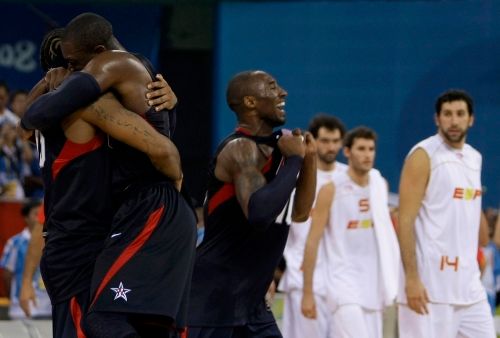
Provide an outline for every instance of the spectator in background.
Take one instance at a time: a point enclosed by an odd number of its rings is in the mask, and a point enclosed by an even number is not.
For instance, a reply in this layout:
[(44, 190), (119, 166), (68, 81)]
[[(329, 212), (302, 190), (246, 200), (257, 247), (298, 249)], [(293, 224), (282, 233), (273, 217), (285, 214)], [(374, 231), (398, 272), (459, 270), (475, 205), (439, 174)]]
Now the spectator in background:
[(7, 85), (4, 81), (0, 81), (0, 125), (4, 125), (4, 122), (9, 122), (15, 125), (20, 121), (19, 117), (7, 108), (7, 106), (9, 95), (9, 89)]
[[(16, 142), (16, 146), (22, 150), (23, 170), (22, 177), (22, 184), (25, 196), (29, 198), (43, 198), (43, 184), (41, 176), (41, 173), (38, 162), (38, 153), (35, 145), (17, 138)], [(20, 119), (23, 115), (27, 107), (27, 102), (28, 92), (24, 90), (17, 90), (10, 93), (9, 107)]]
[(24, 198), (25, 194), (22, 184), (27, 168), (26, 162), (32, 162), (32, 153), (31, 149), (27, 143), (20, 140), (17, 135), (16, 126), (9, 121), (4, 123), (1, 127), (0, 132), (0, 185), (2, 189), (2, 195), (6, 197), (15, 198)]
[(22, 117), (27, 107), (27, 102), (28, 92), (24, 90), (17, 90), (15, 91), (14, 91), (10, 94), (9, 105), (10, 110), (20, 118)]
[[(26, 226), (23, 231), (12, 237), (6, 243), (0, 263), (0, 267), (3, 268), (3, 281), (10, 296), (9, 317), (12, 319), (26, 318), (19, 304), (19, 297), (26, 253), (31, 236), (31, 232), (37, 225), (40, 206), (40, 201), (32, 200), (24, 204), (21, 210)], [(33, 318), (45, 318), (50, 317), (51, 311), (51, 304), (45, 289), (40, 273), (38, 269), (33, 279), (33, 286), (36, 292), (37, 303), (32, 305), (31, 312)]]

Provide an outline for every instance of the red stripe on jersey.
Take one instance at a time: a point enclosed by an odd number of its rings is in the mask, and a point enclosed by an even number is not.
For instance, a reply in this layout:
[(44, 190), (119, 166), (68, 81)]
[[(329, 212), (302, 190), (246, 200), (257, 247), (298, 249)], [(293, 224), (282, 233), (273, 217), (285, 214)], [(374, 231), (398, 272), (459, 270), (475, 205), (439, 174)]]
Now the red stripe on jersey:
[(72, 297), (70, 301), (70, 311), (71, 315), (75, 328), (77, 336), (77, 338), (86, 338), (86, 336), (83, 331), (81, 327), (82, 312), (80, 306), (77, 301), (76, 297)]
[(237, 127), (235, 130), (235, 131), (248, 136), (252, 136), (251, 132), (249, 130), (242, 127)]
[(180, 338), (188, 338), (188, 328), (186, 327), (178, 330), (180, 334)]
[(209, 215), (220, 205), (228, 200), (234, 196), (235, 196), (235, 191), (234, 184), (226, 183), (217, 191), (209, 201), (208, 204), (208, 215)]
[(272, 154), (267, 160), (266, 164), (263, 167), (261, 171), (264, 174), (266, 174), (271, 168), (273, 161), (273, 159)]
[(93, 305), (108, 283), (125, 264), (138, 252), (149, 238), (153, 232), (156, 228), (159, 222), (165, 208), (166, 207), (162, 206), (150, 214), (147, 221), (144, 226), (142, 230), (132, 243), (129, 244), (123, 251), (107, 272), (100, 284), (97, 290), (91, 305), (92, 307)]
[(86, 143), (75, 143), (69, 140), (66, 141), (60, 153), (53, 163), (52, 168), (52, 179), (55, 179), (61, 170), (66, 166), (73, 160), (78, 157), (90, 152), (100, 147), (104, 142), (104, 138), (102, 134), (96, 134), (91, 140)]
[[(213, 196), (208, 203), (208, 216), (219, 206), (234, 196), (235, 196), (235, 191), (234, 184), (229, 183), (225, 183)], [(273, 161), (271, 156), (270, 156), (261, 171), (264, 175), (271, 169)]]

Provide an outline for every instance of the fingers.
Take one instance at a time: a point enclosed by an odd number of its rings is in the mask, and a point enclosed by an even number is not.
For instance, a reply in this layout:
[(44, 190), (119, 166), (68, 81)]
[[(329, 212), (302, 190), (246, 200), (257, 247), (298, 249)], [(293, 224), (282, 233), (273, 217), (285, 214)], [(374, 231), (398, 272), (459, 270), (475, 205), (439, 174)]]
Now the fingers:
[(29, 302), (30, 304), (30, 300), (28, 299), (20, 299), (20, 306), (23, 311), (26, 315), (27, 317), (31, 317)]
[(168, 83), (167, 82), (163, 77), (161, 74), (157, 74), (155, 78), (159, 80), (157, 81), (153, 81), (148, 84), (147, 88), (151, 90), (154, 89), (159, 89), (167, 87), (169, 87)]
[(27, 130), (22, 127), (20, 123), (17, 126), (17, 132), (20, 137), (25, 140), (29, 140), (33, 133), (33, 131), (31, 130)]
[(316, 310), (314, 306), (311, 308), (306, 308), (302, 309), (302, 313), (304, 316), (305, 317), (311, 319), (316, 319), (317, 315), (316, 314)]
[(297, 136), (301, 136), (302, 134), (302, 133), (301, 129), (297, 128), (292, 131), (292, 135)]
[(170, 87), (161, 74), (157, 74), (156, 77), (159, 81), (155, 81), (148, 84), (148, 88), (150, 91), (146, 94), (147, 102), (148, 106), (154, 106), (156, 111), (166, 109), (170, 110), (174, 108), (177, 103), (177, 98), (175, 94)]
[(424, 296), (420, 297), (417, 297), (409, 299), (408, 300), (408, 306), (414, 311), (419, 314), (424, 315), (429, 313), (427, 305), (428, 301), (424, 300)]

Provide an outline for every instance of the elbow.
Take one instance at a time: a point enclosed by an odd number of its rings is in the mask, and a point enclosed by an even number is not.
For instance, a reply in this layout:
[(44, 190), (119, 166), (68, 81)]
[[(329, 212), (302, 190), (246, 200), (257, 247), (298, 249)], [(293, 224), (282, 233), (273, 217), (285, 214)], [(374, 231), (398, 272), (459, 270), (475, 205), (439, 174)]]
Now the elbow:
[(309, 211), (307, 212), (303, 211), (305, 212), (293, 212), (292, 215), (292, 221), (298, 223), (302, 223), (308, 220), (309, 216)]
[(182, 180), (183, 176), (180, 158), (180, 156), (176, 148), (166, 147), (156, 147), (149, 155), (155, 167), (170, 179), (174, 181)]

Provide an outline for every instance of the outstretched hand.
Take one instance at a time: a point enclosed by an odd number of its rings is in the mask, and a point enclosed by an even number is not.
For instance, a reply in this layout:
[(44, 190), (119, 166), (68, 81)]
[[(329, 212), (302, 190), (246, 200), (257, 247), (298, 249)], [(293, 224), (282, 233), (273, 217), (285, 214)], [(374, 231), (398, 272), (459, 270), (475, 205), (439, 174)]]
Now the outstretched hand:
[(159, 81), (154, 81), (148, 84), (149, 91), (146, 95), (147, 102), (149, 106), (154, 106), (156, 111), (159, 111), (165, 109), (170, 110), (174, 108), (177, 103), (177, 98), (175, 94), (167, 82), (160, 73), (155, 76)]

